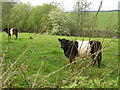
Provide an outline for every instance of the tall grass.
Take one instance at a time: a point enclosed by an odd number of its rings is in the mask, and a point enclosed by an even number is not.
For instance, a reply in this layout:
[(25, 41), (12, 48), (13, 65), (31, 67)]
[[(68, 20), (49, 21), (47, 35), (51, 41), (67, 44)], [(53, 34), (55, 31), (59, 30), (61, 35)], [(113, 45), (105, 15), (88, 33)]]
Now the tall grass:
[[(116, 39), (105, 38), (103, 44), (103, 57), (101, 67), (100, 69), (95, 66), (94, 67), (90, 64), (92, 60), (91, 58), (87, 61), (84, 57), (84, 60), (78, 58), (76, 66), (72, 66), (72, 68), (70, 68), (69, 60), (64, 56), (63, 52), (60, 48), (60, 43), (56, 40), (59, 38), (65, 38), (70, 40), (74, 40), (75, 37), (60, 36), (44, 35), (40, 35), (32, 46), (18, 61), (6, 74), (2, 77), (3, 81), (5, 80), (4, 85), (4, 87), (24, 87), (28, 88), (37, 87), (73, 87), (75, 86), (71, 84), (78, 83), (75, 87), (83, 87), (81, 84), (83, 82), (85, 83), (84, 87), (93, 87), (95, 85), (91, 86), (92, 81), (90, 80), (96, 80), (94, 81), (96, 84), (99, 79), (103, 82), (103, 81), (108, 84), (108, 86), (104, 86), (107, 87), (117, 87), (113, 84), (116, 83), (117, 83), (117, 74), (118, 76), (117, 69), (117, 56), (118, 44), (117, 46), (118, 40)], [(21, 54), (29, 45), (35, 38), (36, 36), (35, 34), (25, 33), (19, 33), (19, 37), (18, 40), (14, 40), (13, 36), (10, 44), (9, 51), (8, 49), (7, 41), (7, 37), (6, 33), (3, 33), (3, 58), (4, 56), (3, 65), (3, 74), (10, 67)], [(103, 39), (101, 38), (92, 38), (95, 40), (103, 41)], [(78, 40), (82, 40), (83, 38), (81, 37), (77, 37), (76, 39)], [(114, 82), (111, 82), (112, 84), (109, 85), (109, 81), (109, 80)], [(89, 40), (89, 38), (84, 38), (84, 41), (85, 40)], [(86, 86), (87, 80), (89, 85), (87, 85)], [(32, 39), (28, 38), (30, 37), (34, 38)], [(113, 85), (113, 86), (109, 86), (111, 85)], [(99, 84), (97, 85), (100, 86)]]
[[(1, 63), (3, 71), (3, 73), (1, 77), (0, 78), (2, 81), (2, 87), (5, 88), (58, 88), (107, 88), (117, 88), (118, 76), (118, 39), (112, 38), (104, 38), (106, 37), (100, 38), (95, 38), (94, 36), (89, 38), (83, 37), (62, 36), (49, 35), (41, 34), (43, 30), (44, 31), (48, 24), (46, 24), (46, 25), (43, 29), (39, 34), (29, 33), (19, 33), (19, 37), (16, 41), (13, 36), (9, 43), (8, 41), (8, 37), (6, 33), (2, 33), (2, 39), (3, 37), (2, 44), (2, 58)], [(68, 59), (64, 56), (63, 52), (60, 48), (60, 45), (57, 39), (60, 38), (65, 38), (71, 40), (94, 40), (101, 41), (102, 43), (102, 49), (96, 53), (103, 52), (102, 56), (103, 58), (101, 64), (101, 68), (97, 68), (97, 65), (93, 67), (92, 65), (92, 61), (91, 57), (85, 58), (76, 58), (76, 60), (77, 64), (75, 65), (69, 63)], [(99, 14), (100, 8), (99, 9), (93, 20), (91, 24), (92, 30), (94, 29), (95, 25), (97, 19)]]

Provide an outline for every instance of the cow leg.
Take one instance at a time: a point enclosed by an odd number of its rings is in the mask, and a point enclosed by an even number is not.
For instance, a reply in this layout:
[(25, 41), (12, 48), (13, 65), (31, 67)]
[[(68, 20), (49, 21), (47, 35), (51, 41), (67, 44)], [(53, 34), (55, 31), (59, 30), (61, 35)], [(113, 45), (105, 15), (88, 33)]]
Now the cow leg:
[(71, 59), (70, 58), (70, 62), (71, 64), (74, 60), (74, 64), (76, 64), (75, 60), (76, 62), (75, 58)]
[(94, 66), (96, 62), (95, 57), (95, 55), (92, 56), (93, 62), (93, 66)]
[(9, 34), (8, 39), (9, 44), (10, 42), (11, 36)]
[(100, 64), (102, 56), (101, 58), (101, 51), (98, 56), (98, 68), (100, 68)]
[(11, 35), (9, 35), (9, 39), (11, 39)]
[(8, 33), (8, 38), (11, 39), (11, 35), (12, 34)]
[[(70, 58), (70, 62), (71, 64), (74, 60), (75, 62), (75, 55), (73, 54), (71, 54), (69, 58)], [(76, 64), (76, 62), (73, 63)]]
[(70, 59), (70, 63), (72, 63), (72, 59)]
[(100, 60), (98, 60), (98, 68), (100, 68)]
[(76, 64), (76, 60), (74, 58), (74, 64)]
[(96, 61), (97, 60), (93, 60), (93, 67), (95, 65)]
[(100, 67), (100, 62), (99, 55), (95, 57), (93, 63), (93, 67), (95, 64), (97, 60), (97, 65), (99, 69)]
[(15, 35), (17, 40), (18, 34), (16, 33)]
[[(97, 53), (97, 54), (92, 56), (93, 62), (93, 67), (97, 60), (98, 67), (100, 68), (100, 62), (102, 58), (101, 53), (101, 51), (98, 55), (97, 51), (102, 48), (101, 43), (99, 42), (90, 41), (91, 49), (91, 54), (93, 54)], [(96, 55), (97, 55), (97, 56), (96, 57)]]

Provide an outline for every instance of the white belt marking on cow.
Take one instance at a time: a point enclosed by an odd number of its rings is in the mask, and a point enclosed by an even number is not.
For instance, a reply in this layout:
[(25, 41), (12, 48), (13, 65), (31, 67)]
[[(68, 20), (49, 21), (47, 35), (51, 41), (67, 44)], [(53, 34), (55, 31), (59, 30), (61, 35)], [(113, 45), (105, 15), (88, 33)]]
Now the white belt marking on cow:
[(10, 29), (10, 33), (12, 36), (13, 32), (13, 28)]
[(78, 41), (78, 56), (83, 57), (89, 56), (90, 54), (90, 50), (91, 50), (90, 46), (89, 41)]

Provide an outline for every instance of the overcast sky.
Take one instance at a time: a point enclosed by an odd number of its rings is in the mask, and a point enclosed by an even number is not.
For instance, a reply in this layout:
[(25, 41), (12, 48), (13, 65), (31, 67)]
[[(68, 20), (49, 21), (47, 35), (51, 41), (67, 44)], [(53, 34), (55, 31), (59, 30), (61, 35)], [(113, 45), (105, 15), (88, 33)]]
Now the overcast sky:
[[(41, 5), (45, 3), (56, 2), (57, 3), (61, 3), (62, 7), (66, 10), (64, 11), (72, 11), (73, 9), (73, 5), (74, 7), (75, 0), (20, 0), (25, 3), (28, 2), (32, 3), (30, 4), (34, 6), (37, 5)], [(103, 2), (101, 10), (114, 10), (118, 9), (118, 3), (120, 0), (103, 0)], [(98, 10), (98, 8), (100, 4), (101, 0), (87, 0), (88, 2), (92, 2), (91, 6), (91, 10)]]

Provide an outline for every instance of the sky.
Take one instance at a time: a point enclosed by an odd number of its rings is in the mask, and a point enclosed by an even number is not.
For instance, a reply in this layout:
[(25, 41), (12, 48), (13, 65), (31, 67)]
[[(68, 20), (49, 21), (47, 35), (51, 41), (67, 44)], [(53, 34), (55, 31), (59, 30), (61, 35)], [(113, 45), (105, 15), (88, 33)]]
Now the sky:
[[(30, 2), (32, 6), (33, 4), (33, 6), (40, 5), (44, 5), (42, 4), (53, 2), (60, 3), (64, 10), (67, 11), (72, 11), (75, 4), (75, 1), (77, 0), (21, 0), (21, 2), (25, 3)], [(114, 10), (118, 9), (118, 3), (120, 0), (103, 0), (103, 2), (101, 10)], [(96, 10), (94, 11), (98, 10), (101, 0), (88, 0), (86, 1), (91, 2), (90, 10)]]

